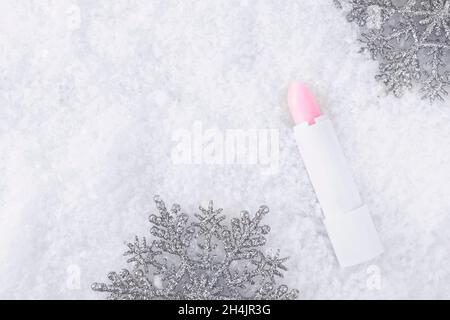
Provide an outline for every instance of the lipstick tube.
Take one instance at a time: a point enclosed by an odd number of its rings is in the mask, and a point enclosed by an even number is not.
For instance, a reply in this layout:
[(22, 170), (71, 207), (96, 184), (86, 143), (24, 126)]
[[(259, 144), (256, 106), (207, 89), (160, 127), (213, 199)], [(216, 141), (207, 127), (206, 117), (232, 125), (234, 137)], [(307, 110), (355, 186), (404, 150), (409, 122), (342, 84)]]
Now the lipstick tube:
[(321, 114), (320, 110), (314, 98), (307, 88), (303, 85), (296, 83), (291, 86), (289, 93), (289, 104), (293, 118), (297, 124), (294, 128), (294, 135), (304, 164), (323, 212), (325, 227), (339, 263), (343, 268), (367, 261), (377, 256), (383, 252), (383, 248), (372, 220), (367, 206), (363, 203), (340, 145), (330, 119), (326, 116)]

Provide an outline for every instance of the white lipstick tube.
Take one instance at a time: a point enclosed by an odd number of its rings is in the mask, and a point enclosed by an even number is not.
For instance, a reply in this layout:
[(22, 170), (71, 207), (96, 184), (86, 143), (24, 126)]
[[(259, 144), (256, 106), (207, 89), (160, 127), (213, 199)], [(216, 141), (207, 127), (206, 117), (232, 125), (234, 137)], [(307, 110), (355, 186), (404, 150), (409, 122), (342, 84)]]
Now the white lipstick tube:
[(346, 267), (361, 263), (380, 255), (384, 251), (367, 207), (362, 201), (345, 158), (331, 122), (326, 116), (321, 115), (316, 118), (314, 125), (303, 122), (294, 127), (294, 134), (305, 166), (308, 173), (324, 215), (324, 222), (331, 242), (340, 265)]

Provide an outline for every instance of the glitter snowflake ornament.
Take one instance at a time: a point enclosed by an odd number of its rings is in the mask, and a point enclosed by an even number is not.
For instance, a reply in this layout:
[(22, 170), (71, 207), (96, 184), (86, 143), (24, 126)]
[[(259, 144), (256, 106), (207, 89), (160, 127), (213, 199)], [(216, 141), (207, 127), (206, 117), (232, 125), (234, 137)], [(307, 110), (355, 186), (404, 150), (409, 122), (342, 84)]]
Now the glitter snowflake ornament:
[(190, 221), (189, 216), (181, 211), (180, 206), (176, 204), (169, 211), (159, 196), (154, 196), (158, 214), (150, 215), (149, 220), (152, 225), (150, 232), (154, 239), (149, 243), (145, 238), (140, 239), (136, 236), (135, 241), (127, 244), (128, 248), (124, 255), (129, 257), (127, 262), (133, 265), (132, 270), (125, 269), (118, 273), (112, 272), (108, 274), (109, 283), (94, 283), (91, 288), (96, 291), (109, 292), (108, 299), (144, 300), (155, 299), (202, 299), (206, 300), (221, 299), (296, 299), (298, 290), (290, 290), (284, 285), (277, 285), (277, 278), (282, 277), (286, 268), (284, 263), (288, 258), (280, 258), (279, 251), (272, 255), (263, 253), (262, 248), (266, 242), (265, 236), (270, 232), (269, 226), (260, 224), (262, 219), (270, 210), (262, 205), (253, 217), (246, 211), (241, 212), (241, 217), (232, 219), (229, 226), (224, 224), (225, 217), (220, 209), (214, 210), (212, 200), (207, 209), (200, 207), (200, 212), (194, 215), (196, 221)]
[(449, 61), (450, 45), (450, 0), (334, 0), (335, 4), (341, 8), (345, 6), (348, 11), (347, 20), (355, 23), (362, 28), (362, 35), (361, 40), (363, 44), (362, 51), (368, 51), (372, 58), (379, 61), (379, 74), (375, 77), (385, 84), (389, 92), (393, 92), (398, 97), (402, 96), (406, 90), (412, 89), (415, 84), (419, 84), (422, 97), (432, 102), (438, 99), (443, 101), (448, 92), (450, 84), (450, 65)]

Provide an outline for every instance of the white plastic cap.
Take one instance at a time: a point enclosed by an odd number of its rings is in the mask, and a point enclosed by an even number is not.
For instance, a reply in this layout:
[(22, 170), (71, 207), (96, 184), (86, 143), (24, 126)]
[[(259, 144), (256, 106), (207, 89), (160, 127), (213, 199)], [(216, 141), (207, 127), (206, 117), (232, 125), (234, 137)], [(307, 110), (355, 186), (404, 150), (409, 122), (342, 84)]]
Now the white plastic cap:
[(359, 208), (347, 213), (342, 214), (337, 216), (327, 217), (323, 220), (325, 225), (331, 242), (340, 265), (346, 267), (358, 264), (369, 260), (379, 255), (383, 252), (383, 248), (367, 207), (364, 205)]
[(381, 254), (383, 249), (367, 207), (363, 203), (336, 134), (330, 120), (325, 116), (317, 117), (315, 125), (309, 125), (305, 122), (296, 126), (293, 131), (307, 171), (324, 214), (324, 222), (339, 263), (343, 268), (367, 261)]

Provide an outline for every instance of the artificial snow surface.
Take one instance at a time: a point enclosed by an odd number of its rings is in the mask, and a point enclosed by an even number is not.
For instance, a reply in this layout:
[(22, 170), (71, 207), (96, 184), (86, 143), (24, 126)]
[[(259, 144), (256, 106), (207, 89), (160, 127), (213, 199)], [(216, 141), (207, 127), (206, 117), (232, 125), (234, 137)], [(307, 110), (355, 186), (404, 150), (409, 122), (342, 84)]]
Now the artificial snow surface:
[[(3, 1), (0, 8), (0, 298), (96, 299), (105, 297), (89, 288), (93, 281), (106, 281), (106, 272), (126, 267), (124, 241), (149, 234), (148, 214), (155, 211), (152, 195), (159, 194), (168, 203), (179, 202), (185, 212), (192, 213), (211, 199), (231, 217), (245, 209), (254, 212), (263, 203), (272, 209), (265, 221), (272, 226), (267, 245), (290, 257), (283, 282), (300, 290), (301, 299), (450, 298), (450, 100), (432, 105), (413, 92), (400, 99), (385, 95), (383, 86), (374, 80), (378, 65), (358, 52), (357, 31), (328, 0), (266, 1), (156, 1), (86, 1)], [(309, 83), (325, 113), (331, 117), (363, 198), (370, 208), (385, 249), (383, 256), (364, 264), (345, 269), (338, 266), (320, 218), (321, 213), (293, 138), (286, 100), (287, 86), (296, 79)], [(222, 132), (232, 129), (277, 129), (279, 133), (279, 170), (265, 175), (260, 165), (191, 163), (175, 165), (171, 155), (175, 146), (174, 133), (184, 129), (191, 133), (196, 121), (206, 129), (215, 128)]]

